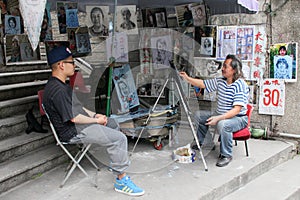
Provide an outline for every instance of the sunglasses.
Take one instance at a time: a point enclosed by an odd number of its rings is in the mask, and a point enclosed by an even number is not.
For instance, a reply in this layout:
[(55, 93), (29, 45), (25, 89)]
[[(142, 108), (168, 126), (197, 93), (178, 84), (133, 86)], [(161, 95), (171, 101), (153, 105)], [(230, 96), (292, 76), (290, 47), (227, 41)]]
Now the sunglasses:
[(75, 61), (63, 61), (63, 63), (68, 63), (74, 65), (75, 63)]

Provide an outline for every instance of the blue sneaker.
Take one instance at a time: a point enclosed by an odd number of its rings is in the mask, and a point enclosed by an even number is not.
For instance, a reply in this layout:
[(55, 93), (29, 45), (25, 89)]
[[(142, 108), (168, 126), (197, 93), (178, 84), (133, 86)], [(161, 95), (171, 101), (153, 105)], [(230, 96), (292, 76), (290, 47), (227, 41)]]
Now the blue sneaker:
[(126, 194), (132, 196), (140, 196), (144, 194), (145, 193), (143, 189), (142, 189), (137, 186), (131, 181), (129, 176), (124, 176), (120, 181), (117, 177), (116, 180), (116, 181), (114, 185), (115, 187), (115, 191)]

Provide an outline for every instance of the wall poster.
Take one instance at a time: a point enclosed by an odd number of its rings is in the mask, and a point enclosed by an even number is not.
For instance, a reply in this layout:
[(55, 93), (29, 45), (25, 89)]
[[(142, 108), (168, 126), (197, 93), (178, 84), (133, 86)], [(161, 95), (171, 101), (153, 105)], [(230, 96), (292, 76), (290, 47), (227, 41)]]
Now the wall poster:
[(284, 79), (287, 82), (296, 82), (297, 80), (297, 70), (298, 72), (297, 63), (297, 43), (293, 42), (289, 43), (282, 43), (274, 44), (270, 46), (270, 78), (280, 79)]
[(284, 115), (285, 101), (285, 85), (284, 80), (276, 79), (264, 79), (261, 84), (260, 88), (259, 105), (259, 114), (278, 115)]
[(236, 55), (243, 61), (249, 61), (253, 60), (253, 56), (254, 50), (253, 46), (254, 36), (254, 26), (219, 26), (217, 32), (217, 59), (220, 60), (225, 60), (225, 59), (228, 54), (232, 54)]

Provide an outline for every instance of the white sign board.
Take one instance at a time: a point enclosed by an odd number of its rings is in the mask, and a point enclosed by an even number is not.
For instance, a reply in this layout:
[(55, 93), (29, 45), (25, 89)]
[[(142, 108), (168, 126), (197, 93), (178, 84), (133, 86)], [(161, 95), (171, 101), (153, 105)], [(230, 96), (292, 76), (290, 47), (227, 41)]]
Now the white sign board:
[(264, 79), (261, 84), (261, 88), (259, 100), (259, 114), (278, 115), (284, 115), (285, 97), (285, 85), (284, 80), (276, 79)]

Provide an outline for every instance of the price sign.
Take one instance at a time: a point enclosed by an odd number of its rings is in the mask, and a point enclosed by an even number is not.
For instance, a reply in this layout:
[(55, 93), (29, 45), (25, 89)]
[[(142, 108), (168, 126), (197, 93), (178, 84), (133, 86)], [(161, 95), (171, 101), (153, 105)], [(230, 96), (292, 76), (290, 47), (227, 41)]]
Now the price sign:
[(285, 95), (285, 85), (284, 80), (274, 79), (264, 79), (262, 82), (260, 93), (259, 102), (259, 114), (278, 115), (284, 115)]

